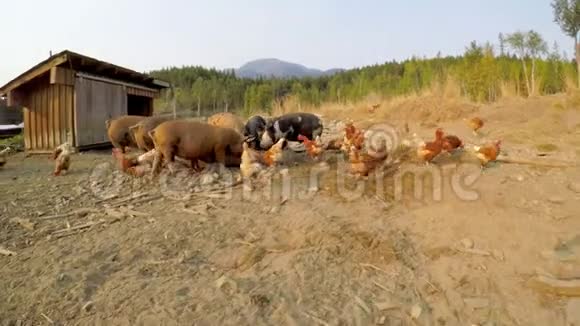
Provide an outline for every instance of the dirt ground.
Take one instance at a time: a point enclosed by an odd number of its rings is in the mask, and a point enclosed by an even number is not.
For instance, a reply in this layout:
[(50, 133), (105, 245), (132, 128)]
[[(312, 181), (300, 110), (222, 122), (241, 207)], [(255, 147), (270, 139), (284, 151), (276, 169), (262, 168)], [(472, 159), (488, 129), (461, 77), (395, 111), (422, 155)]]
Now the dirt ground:
[[(134, 179), (113, 169), (110, 151), (75, 154), (69, 174), (52, 178), (52, 162), (45, 156), (14, 155), (0, 171), (0, 247), (16, 254), (0, 256), (0, 325), (426, 325), (580, 325), (580, 227), (580, 168), (497, 163), (482, 173), (469, 164), (469, 154), (441, 158), (431, 168), (408, 162), (387, 176), (381, 189), (372, 177), (363, 182), (363, 195), (357, 196), (353, 187), (357, 180), (337, 177), (336, 158), (322, 175), (316, 193), (308, 182), (310, 170), (320, 167), (315, 163), (290, 164), (291, 196), (284, 202), (278, 195), (283, 181), (274, 179), (272, 196), (265, 195), (269, 187), (257, 186), (251, 198), (244, 197), (242, 186), (228, 187), (212, 175), (196, 176), (185, 173), (172, 178)], [(470, 145), (502, 138), (505, 157), (547, 162), (577, 162), (580, 157), (580, 106), (573, 98), (562, 95), (525, 100), (508, 100), (492, 105), (466, 106), (450, 112), (436, 107), (415, 111), (360, 115), (359, 124), (389, 123), (399, 128), (408, 120), (412, 133), (431, 139), (435, 125), (461, 137)], [(396, 179), (403, 171), (431, 173), (422, 196), (415, 198), (405, 179)], [(477, 115), (487, 120), (481, 136), (474, 136), (461, 119)], [(549, 274), (551, 278), (566, 279), (558, 291), (533, 281)], [(442, 183), (441, 200), (431, 197), (438, 176)], [(396, 196), (397, 182), (402, 182), (403, 196)], [(332, 132), (341, 125), (328, 122)], [(335, 118), (324, 112), (327, 121)], [(460, 173), (464, 167), (470, 177)]]

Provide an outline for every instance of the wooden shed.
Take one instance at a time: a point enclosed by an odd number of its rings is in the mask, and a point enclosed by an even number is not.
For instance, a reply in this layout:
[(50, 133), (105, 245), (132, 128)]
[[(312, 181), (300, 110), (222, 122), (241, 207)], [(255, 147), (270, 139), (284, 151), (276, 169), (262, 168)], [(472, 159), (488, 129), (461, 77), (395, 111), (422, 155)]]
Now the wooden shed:
[(29, 152), (46, 152), (68, 140), (75, 148), (84, 149), (105, 145), (109, 142), (106, 131), (105, 120), (127, 114), (148, 116), (153, 114), (153, 99), (159, 96), (162, 89), (170, 87), (168, 83), (137, 72), (66, 50), (36, 65), (0, 88), (0, 96), (7, 97), (8, 106), (23, 106), (25, 150)]

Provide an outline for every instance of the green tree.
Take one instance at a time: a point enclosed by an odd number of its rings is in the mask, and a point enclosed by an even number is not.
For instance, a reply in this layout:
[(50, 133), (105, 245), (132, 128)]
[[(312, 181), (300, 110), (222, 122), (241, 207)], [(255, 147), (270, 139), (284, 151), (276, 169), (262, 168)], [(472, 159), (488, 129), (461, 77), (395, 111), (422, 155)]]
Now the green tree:
[(540, 74), (542, 77), (541, 90), (543, 94), (553, 94), (565, 88), (565, 79), (564, 70), (562, 66), (563, 62), (560, 54), (560, 50), (557, 43), (555, 41), (552, 50), (545, 62), (540, 62), (539, 66), (541, 70)]
[(202, 77), (198, 77), (192, 86), (192, 93), (193, 97), (196, 99), (197, 117), (201, 116), (201, 100), (204, 93), (204, 80)]
[(503, 34), (504, 33), (499, 33), (498, 38), (499, 42), (500, 56), (504, 56), (505, 54), (505, 38)]
[(577, 69), (577, 74), (578, 84), (580, 88), (580, 46), (579, 42), (580, 22), (580, 0), (553, 0), (551, 5), (553, 9), (554, 16), (554, 20), (561, 28), (565, 34), (574, 39), (574, 46)]
[[(525, 32), (518, 31), (507, 35), (506, 41), (510, 47), (514, 50), (521, 61), (526, 82), (526, 87), (528, 95), (534, 95), (536, 90), (536, 60), (543, 54), (547, 53), (547, 46), (540, 34), (532, 30)], [(531, 74), (528, 74), (527, 67), (527, 59), (531, 59)]]
[(536, 87), (536, 62), (540, 56), (544, 55), (548, 52), (547, 48), (547, 44), (544, 40), (540, 34), (532, 30), (527, 33), (526, 47), (527, 45), (529, 55), (531, 58), (532, 63), (531, 76), (531, 80), (532, 94), (535, 94), (537, 90)]
[(531, 88), (528, 76), (526, 60), (527, 55), (526, 40), (526, 34), (518, 31), (513, 33), (506, 36), (506, 42), (509, 46), (516, 54), (521, 61), (524, 75), (527, 94), (531, 94)]

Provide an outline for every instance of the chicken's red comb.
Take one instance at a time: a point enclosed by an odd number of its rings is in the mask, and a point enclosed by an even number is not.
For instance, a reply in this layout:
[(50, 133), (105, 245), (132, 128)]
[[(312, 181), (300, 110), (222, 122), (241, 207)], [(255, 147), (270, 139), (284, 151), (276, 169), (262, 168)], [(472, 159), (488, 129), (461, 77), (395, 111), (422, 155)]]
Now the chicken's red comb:
[(309, 140), (308, 137), (305, 136), (300, 134), (301, 135), (298, 135), (297, 139), (302, 141)]

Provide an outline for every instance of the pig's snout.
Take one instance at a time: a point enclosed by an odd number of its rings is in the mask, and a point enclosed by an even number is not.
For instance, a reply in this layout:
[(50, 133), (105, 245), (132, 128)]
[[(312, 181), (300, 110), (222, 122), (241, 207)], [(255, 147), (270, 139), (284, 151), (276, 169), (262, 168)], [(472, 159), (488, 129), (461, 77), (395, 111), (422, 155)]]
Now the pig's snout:
[(261, 137), (260, 140), (260, 147), (263, 149), (268, 149), (274, 145), (274, 141), (268, 132), (264, 132)]

